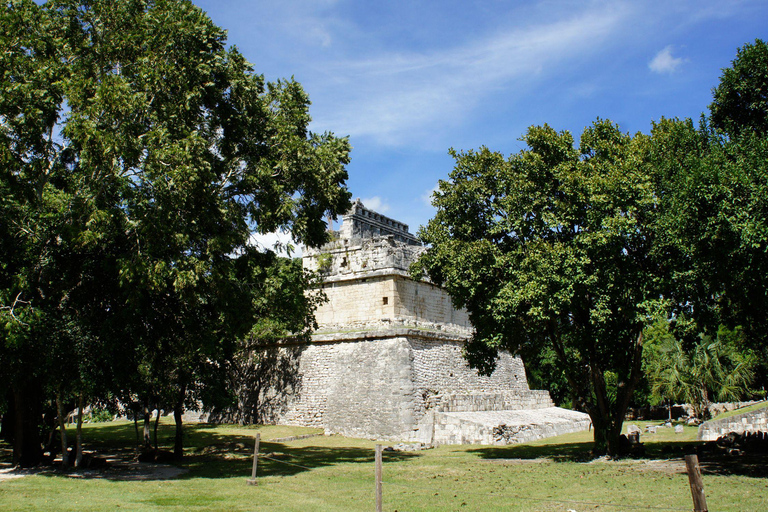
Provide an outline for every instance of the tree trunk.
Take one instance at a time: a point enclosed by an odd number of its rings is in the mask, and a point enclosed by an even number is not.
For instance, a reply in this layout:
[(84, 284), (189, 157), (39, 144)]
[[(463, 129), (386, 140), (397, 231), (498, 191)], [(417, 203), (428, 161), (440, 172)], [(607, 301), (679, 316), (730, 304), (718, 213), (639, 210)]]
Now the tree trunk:
[(135, 409), (133, 414), (134, 418), (134, 422), (136, 438), (136, 455), (138, 458), (138, 456), (140, 452), (140, 439), (138, 421), (138, 410)]
[(150, 433), (151, 423), (151, 411), (149, 407), (149, 403), (145, 401), (143, 409), (144, 416), (143, 437), (144, 450), (151, 450), (152, 448), (151, 437)]
[(182, 421), (184, 400), (186, 393), (186, 386), (182, 386), (180, 390), (179, 396), (174, 406), (175, 433), (174, 450), (174, 455), (177, 460), (181, 460), (183, 456), (183, 426)]
[(76, 432), (76, 450), (75, 467), (80, 468), (82, 464), (83, 453), (82, 446), (82, 432), (83, 410), (83, 393), (81, 392), (78, 397), (78, 412)]
[(64, 409), (60, 393), (57, 393), (56, 398), (58, 422), (59, 423), (62, 457), (62, 466), (67, 467), (69, 463), (66, 428), (65, 425), (66, 423), (64, 415)]
[(154, 449), (157, 450), (158, 448), (158, 442), (157, 435), (160, 418), (160, 414), (161, 412), (158, 405), (157, 409), (157, 413), (156, 420), (155, 422), (153, 435), (154, 439)]
[(13, 464), (23, 467), (32, 467), (42, 462), (43, 454), (40, 431), (40, 424), (42, 417), (41, 405), (39, 395), (33, 384), (28, 384), (22, 388), (14, 387), (13, 391), (15, 420), (14, 425)]

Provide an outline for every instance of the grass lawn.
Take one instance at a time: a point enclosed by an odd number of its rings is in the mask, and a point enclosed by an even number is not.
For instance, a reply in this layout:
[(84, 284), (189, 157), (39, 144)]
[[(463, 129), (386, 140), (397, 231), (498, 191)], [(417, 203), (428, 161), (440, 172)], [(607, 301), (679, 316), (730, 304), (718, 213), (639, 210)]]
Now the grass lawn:
[[(290, 510), (313, 511), (374, 510), (374, 442), (337, 436), (320, 436), (292, 441), (271, 442), (285, 437), (320, 433), (315, 429), (270, 426), (246, 427), (195, 425), (189, 427), (184, 462), (175, 471), (184, 471), (173, 479), (162, 479), (152, 465), (133, 465), (134, 474), (124, 468), (70, 472), (45, 470), (29, 476), (0, 481), (0, 510), (227, 510)], [(384, 509), (389, 511), (440, 510), (576, 511), (692, 510), (692, 501), (681, 455), (695, 445), (696, 428), (686, 426), (683, 435), (664, 427), (655, 434), (642, 434), (647, 458), (616, 461), (590, 460), (591, 433), (571, 434), (527, 444), (502, 447), (488, 446), (444, 446), (420, 452), (384, 452)], [(709, 461), (701, 458), (705, 491), (710, 509), (718, 511), (768, 511), (768, 460), (729, 459)], [(86, 449), (130, 457), (135, 438), (132, 422), (113, 422), (83, 426)], [(245, 485), (252, 463), (253, 435), (261, 434), (261, 455), (257, 487)], [(173, 425), (161, 422), (159, 437), (162, 445), (172, 446)], [(9, 450), (7, 444), (0, 455), (0, 469), (9, 467)], [(646, 422), (634, 422), (644, 430)]]

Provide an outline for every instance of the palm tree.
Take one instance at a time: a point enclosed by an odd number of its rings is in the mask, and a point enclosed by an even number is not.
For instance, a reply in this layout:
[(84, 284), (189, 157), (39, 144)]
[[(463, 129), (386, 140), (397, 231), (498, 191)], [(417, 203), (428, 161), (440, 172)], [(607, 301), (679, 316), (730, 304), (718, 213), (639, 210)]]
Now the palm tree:
[(671, 334), (668, 329), (655, 339), (648, 352), (645, 365), (646, 375), (651, 385), (651, 395), (661, 401), (669, 401), (671, 414), (671, 401), (679, 401), (691, 404), (694, 410), (694, 416), (705, 420), (709, 413), (709, 406), (711, 398), (721, 401), (728, 400), (738, 400), (750, 392), (750, 387), (755, 375), (756, 358), (750, 351), (740, 350), (737, 341), (741, 331), (721, 328), (715, 339), (702, 334), (690, 350), (686, 350), (682, 342)]

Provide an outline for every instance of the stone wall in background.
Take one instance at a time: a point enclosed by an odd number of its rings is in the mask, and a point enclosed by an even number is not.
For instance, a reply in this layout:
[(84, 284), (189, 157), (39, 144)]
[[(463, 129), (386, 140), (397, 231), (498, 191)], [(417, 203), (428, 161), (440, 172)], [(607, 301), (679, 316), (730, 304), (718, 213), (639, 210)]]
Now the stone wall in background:
[(737, 434), (760, 432), (768, 432), (768, 402), (765, 407), (754, 411), (736, 415), (727, 418), (711, 420), (703, 423), (699, 426), (697, 439), (703, 441), (715, 441), (720, 437), (732, 432), (739, 433)]

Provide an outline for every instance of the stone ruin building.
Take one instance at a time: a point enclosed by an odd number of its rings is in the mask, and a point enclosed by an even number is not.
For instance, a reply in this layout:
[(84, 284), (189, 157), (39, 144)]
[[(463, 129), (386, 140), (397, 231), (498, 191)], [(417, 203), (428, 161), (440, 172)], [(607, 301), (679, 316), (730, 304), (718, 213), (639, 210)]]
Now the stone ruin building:
[(324, 277), (323, 290), (329, 300), (316, 311), (319, 328), (309, 344), (292, 347), (285, 345), (272, 350), (283, 351), (277, 358), (292, 357), (294, 376), (286, 392), (262, 393), (259, 406), (266, 413), (259, 420), (275, 423), (317, 427), (347, 436), (439, 444), (503, 444), (521, 442), (589, 428), (588, 415), (555, 407), (547, 391), (529, 390), (522, 360), (508, 353), (501, 353), (494, 373), (484, 377), (469, 367), (462, 355), (462, 347), (473, 331), (466, 311), (455, 309), (447, 292), (427, 281), (411, 279), (408, 268), (424, 249), (416, 237), (409, 233), (407, 225), (367, 209), (358, 199), (344, 219), (334, 241), (317, 250), (306, 250), (303, 256), (303, 267), (321, 272)]

